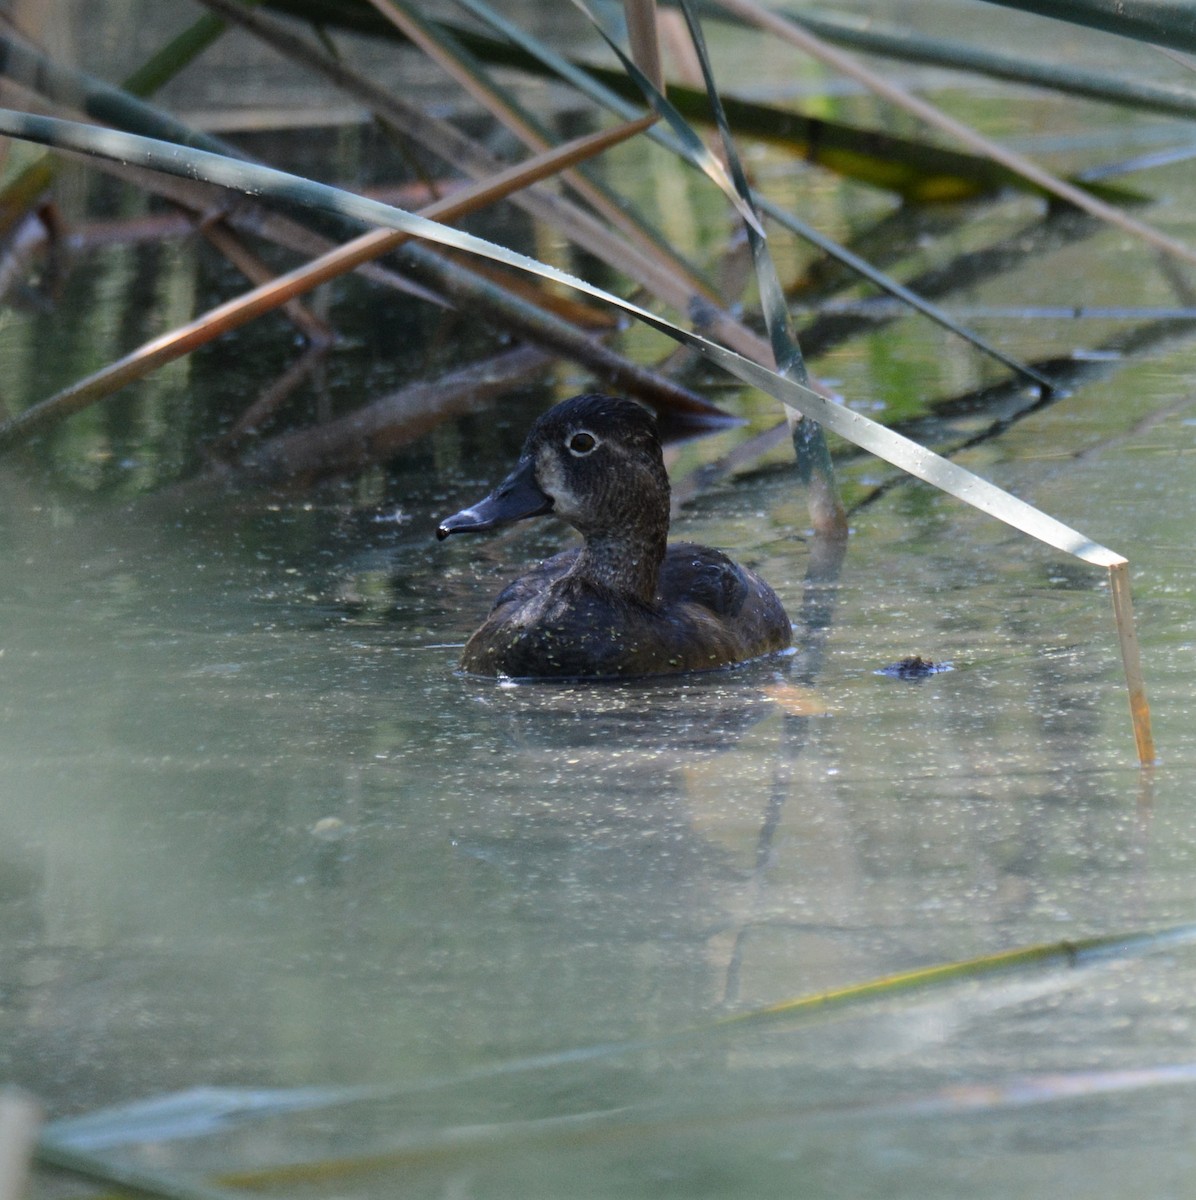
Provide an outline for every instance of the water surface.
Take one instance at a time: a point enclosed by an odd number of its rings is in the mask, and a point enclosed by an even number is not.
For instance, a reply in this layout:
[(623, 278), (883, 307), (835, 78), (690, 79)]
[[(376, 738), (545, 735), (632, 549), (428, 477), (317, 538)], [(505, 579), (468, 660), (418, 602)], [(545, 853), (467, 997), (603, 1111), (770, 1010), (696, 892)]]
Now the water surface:
[[(705, 491), (679, 515), (674, 534), (726, 547), (772, 580), (799, 626), (798, 654), (731, 671), (650, 683), (513, 687), (456, 674), (458, 650), (505, 579), (570, 538), (553, 522), (437, 546), (433, 526), (503, 476), (534, 413), (586, 381), (574, 370), (437, 431), (358, 479), (272, 493), (189, 494), (204, 444), (287, 365), (290, 344), (265, 325), (197, 357), (0, 467), (0, 795), (0, 1064), (60, 1118), (193, 1088), (377, 1088), (365, 1098), (105, 1151), (155, 1168), (215, 1175), (320, 1159), (352, 1163), (315, 1180), (270, 1176), (279, 1193), (556, 1196), (996, 1196), (1054, 1194), (1180, 1196), (1192, 1189), (1193, 952), (1185, 941), (1083, 964), (1029, 968), (803, 1018), (715, 1027), (721, 1017), (903, 971), (1033, 945), (1182, 926), (1196, 915), (1193, 684), (1191, 341), (1181, 325), (1142, 338), (1150, 346), (961, 461), (1130, 558), (1161, 764), (1137, 768), (1104, 578), (921, 486), (900, 486), (858, 512), (837, 581), (812, 586), (805, 505), (782, 446), (760, 466)], [(103, 347), (153, 333), (134, 298), (154, 288), (186, 309), (223, 280), (189, 249), (114, 249), (74, 284), (75, 316), (12, 317), (0, 331), (0, 352), (26, 402), (74, 377)], [(813, 365), (873, 412), (964, 392), (1000, 374), (922, 323), (907, 320), (829, 350)], [(1175, 294), (1117, 235), (1101, 234), (979, 286), (975, 304), (1158, 303)], [(395, 344), (416, 345), (435, 323), (349, 283), (332, 296), (352, 341), (297, 401), (292, 420), (359, 401), (418, 373)], [(1127, 328), (1062, 321), (999, 325), (1013, 351), (1036, 357), (1105, 345)], [(719, 400), (750, 419), (744, 430), (669, 450), (675, 480), (775, 419), (765, 399), (716, 389)], [(961, 225), (951, 249), (1037, 221), (1033, 204), (1012, 200)], [(858, 501), (889, 469), (844, 457), (844, 494)], [(954, 669), (909, 682), (876, 671), (915, 653)], [(1191, 181), (1175, 167), (1161, 184), (1173, 198)], [(64, 1186), (47, 1172), (37, 1194)]]

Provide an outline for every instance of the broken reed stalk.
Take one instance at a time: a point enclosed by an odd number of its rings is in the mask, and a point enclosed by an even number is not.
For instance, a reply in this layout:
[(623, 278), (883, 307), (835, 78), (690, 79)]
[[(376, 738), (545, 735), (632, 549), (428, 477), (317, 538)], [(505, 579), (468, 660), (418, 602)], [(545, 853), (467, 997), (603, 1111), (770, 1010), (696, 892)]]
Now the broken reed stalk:
[(1123, 560), (1108, 567), (1111, 596), (1126, 680), (1132, 725), (1140, 763), (1145, 767), (1156, 762), (1156, 752), (1152, 734), (1150, 713), (1141, 666), (1138, 641), (1134, 624), (1127, 561)]
[[(0, 448), (27, 438), (155, 369), (329, 281), (402, 245), (411, 236), (401, 231), (378, 228), (209, 311), (193, 321), (148, 342), (135, 351), (30, 408), (0, 427)], [(643, 131), (655, 121), (655, 115), (646, 117), (573, 141), (479, 183), (472, 184), (427, 207), (421, 215), (443, 221), (458, 218), (535, 181), (556, 173), (562, 163), (590, 156)]]

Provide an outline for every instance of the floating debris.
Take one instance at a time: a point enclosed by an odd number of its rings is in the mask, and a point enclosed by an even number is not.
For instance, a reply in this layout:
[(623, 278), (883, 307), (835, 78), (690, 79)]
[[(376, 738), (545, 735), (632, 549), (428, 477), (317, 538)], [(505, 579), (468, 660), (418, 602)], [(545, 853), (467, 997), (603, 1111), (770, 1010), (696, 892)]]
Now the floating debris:
[(948, 661), (936, 663), (919, 655), (914, 655), (876, 670), (875, 674), (904, 679), (919, 679), (933, 674), (953, 670), (953, 665)]

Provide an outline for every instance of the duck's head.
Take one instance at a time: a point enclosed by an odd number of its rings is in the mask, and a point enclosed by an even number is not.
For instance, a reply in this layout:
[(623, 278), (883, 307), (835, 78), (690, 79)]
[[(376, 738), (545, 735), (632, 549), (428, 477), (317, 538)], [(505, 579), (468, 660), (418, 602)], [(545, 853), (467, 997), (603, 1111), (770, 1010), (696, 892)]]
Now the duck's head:
[(445, 519), (436, 530), (440, 540), (458, 532), (478, 532), (526, 518), (551, 513), (573, 525), (587, 538), (644, 530), (663, 536), (668, 524), (669, 488), (653, 414), (633, 400), (586, 393), (560, 403), (541, 416), (531, 428), (515, 470), (484, 500)]

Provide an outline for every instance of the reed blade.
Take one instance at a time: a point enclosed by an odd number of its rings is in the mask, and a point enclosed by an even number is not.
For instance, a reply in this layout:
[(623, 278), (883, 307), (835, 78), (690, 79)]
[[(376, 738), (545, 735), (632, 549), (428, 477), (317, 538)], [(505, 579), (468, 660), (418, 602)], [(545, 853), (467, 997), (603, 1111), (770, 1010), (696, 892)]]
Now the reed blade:
[[(796, 154), (841, 175), (878, 188), (894, 191), (911, 203), (969, 199), (1010, 187), (1046, 195), (1043, 188), (985, 157), (947, 148), (927, 140), (893, 135), (881, 130), (859, 127), (793, 109), (723, 95), (723, 103), (734, 134), (785, 146)], [(511, 21), (480, 0), (457, 0), (458, 4), (500, 33), (502, 41), (455, 23), (438, 22), (482, 62), (536, 75), (571, 78), (585, 95), (585, 80), (605, 88), (607, 95), (625, 103), (639, 100), (640, 90), (623, 71), (587, 63), (584, 67), (558, 54), (550, 69), (544, 48)], [(364, 0), (264, 0), (262, 6), (330, 28), (364, 33), (371, 37), (401, 39), (401, 32), (383, 21)], [(668, 83), (669, 99), (690, 122), (711, 123), (713, 119), (703, 89)], [(1110, 203), (1138, 203), (1145, 197), (1127, 188), (1072, 180)]]
[[(550, 132), (508, 89), (498, 84), (489, 72), (449, 30), (426, 19), (415, 5), (405, 0), (369, 0), (377, 10), (457, 82), (478, 103), (534, 153), (548, 151), (555, 142)], [(639, 215), (600, 181), (574, 169), (565, 169), (560, 173), (567, 186), (644, 255), (688, 280), (695, 289), (702, 287), (694, 268)]]
[[(791, 432), (799, 476), (806, 486), (808, 509), (815, 532), (839, 540), (846, 539), (847, 522), (824, 432), (818, 423), (804, 415), (791, 421)], [(786, 301), (765, 236), (757, 218), (745, 224), (760, 300), (778, 372), (808, 385), (809, 374), (792, 328)], [(755, 203), (721, 102), (701, 24), (688, 0), (679, 0), (717, 126), (735, 191), (755, 218)]]
[(1196, 52), (1196, 14), (1189, 0), (1133, 0), (1132, 4), (1123, 0), (988, 0), (988, 2), (1104, 31), (1181, 51)]
[[(26, 438), (174, 360), (323, 284), (401, 246), (410, 236), (402, 231), (374, 230), (283, 275), (261, 281), (257, 287), (156, 338), (0, 426), (0, 446)], [(562, 164), (581, 161), (641, 132), (651, 117), (586, 136), (449, 195), (429, 206), (423, 215), (438, 220), (458, 220), (536, 181), (557, 173)], [(726, 414), (677, 386), (665, 388), (609, 352), (606, 376), (616, 375), (632, 390), (652, 397), (659, 408), (721, 423), (731, 420)], [(596, 344), (590, 362), (602, 352)]]

